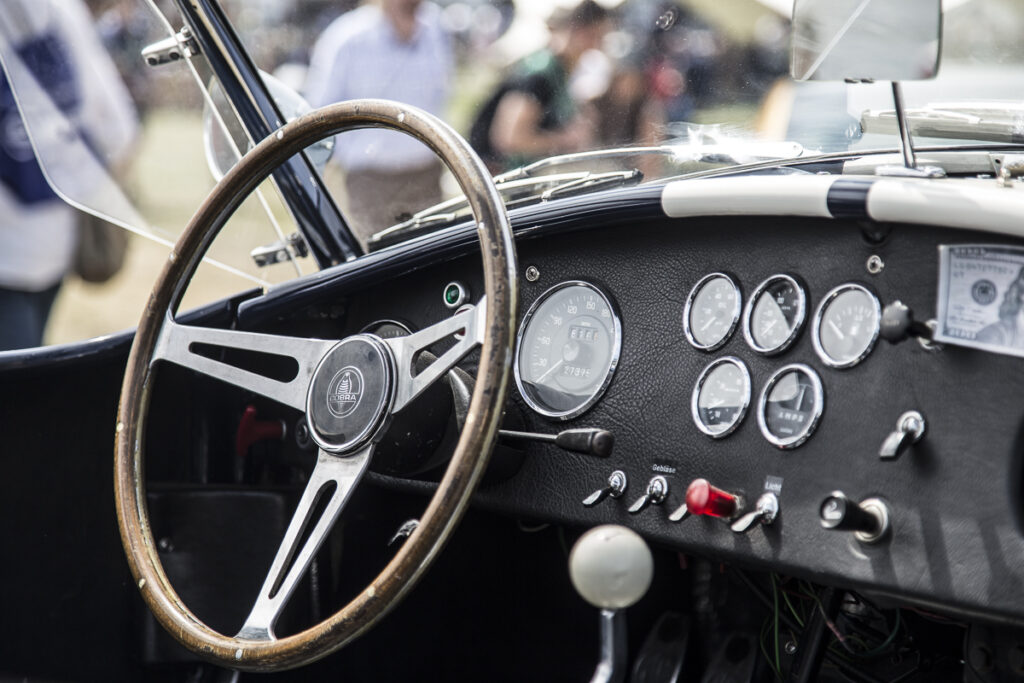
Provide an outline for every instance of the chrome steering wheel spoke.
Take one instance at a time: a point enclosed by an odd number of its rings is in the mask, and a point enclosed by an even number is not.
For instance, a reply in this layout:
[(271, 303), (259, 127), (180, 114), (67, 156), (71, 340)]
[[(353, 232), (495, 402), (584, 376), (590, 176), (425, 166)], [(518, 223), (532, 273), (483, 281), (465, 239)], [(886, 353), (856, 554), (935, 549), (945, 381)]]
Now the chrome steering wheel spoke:
[[(251, 391), (301, 411), (305, 411), (307, 391), (317, 365), (338, 342), (334, 340), (312, 339), (200, 327), (180, 324), (168, 317), (164, 324), (153, 357), (153, 361), (164, 360)], [(211, 350), (239, 350), (289, 358), (297, 362), (297, 373), (292, 379), (284, 381), (252, 370), (242, 368), (197, 352), (202, 347)]]
[[(447, 319), (407, 336), (384, 340), (385, 344), (389, 347), (397, 367), (395, 396), (392, 405), (391, 412), (398, 412), (447, 372), (477, 346), (483, 343), (486, 312), (486, 297), (482, 297), (475, 306), (471, 306)], [(418, 355), (432, 345), (455, 334), (461, 334), (456, 343), (420, 372), (414, 373)]]
[(372, 444), (350, 456), (343, 458), (320, 449), (315, 467), (305, 488), (253, 608), (236, 638), (248, 640), (267, 641), (277, 640), (273, 629), (279, 617), (309, 565), (326, 538), (369, 464), (373, 449)]

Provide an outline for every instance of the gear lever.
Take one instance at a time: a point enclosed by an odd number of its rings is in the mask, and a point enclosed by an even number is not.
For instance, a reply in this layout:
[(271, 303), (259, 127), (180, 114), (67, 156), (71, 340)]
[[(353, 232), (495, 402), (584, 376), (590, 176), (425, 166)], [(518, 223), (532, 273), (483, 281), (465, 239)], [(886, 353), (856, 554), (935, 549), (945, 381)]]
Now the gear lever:
[(601, 657), (590, 683), (620, 683), (625, 680), (627, 667), (625, 609), (639, 601), (649, 588), (653, 573), (653, 558), (645, 541), (636, 533), (625, 527), (617, 525), (602, 525), (587, 532), (575, 543), (569, 558), (569, 568), (571, 580), (576, 590), (587, 602), (601, 610)]

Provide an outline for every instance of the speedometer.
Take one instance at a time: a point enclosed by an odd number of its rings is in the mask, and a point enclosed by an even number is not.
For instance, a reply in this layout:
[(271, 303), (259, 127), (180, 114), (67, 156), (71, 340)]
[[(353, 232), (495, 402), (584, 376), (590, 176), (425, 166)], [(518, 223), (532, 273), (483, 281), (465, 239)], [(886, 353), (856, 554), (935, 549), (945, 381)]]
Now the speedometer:
[(584, 412), (598, 400), (611, 381), (618, 359), (621, 343), (621, 323), (608, 297), (592, 284), (580, 281), (568, 281), (557, 285), (543, 293), (526, 313), (519, 331), (515, 369), (516, 381), (521, 394), (528, 405), (542, 415), (567, 420)]

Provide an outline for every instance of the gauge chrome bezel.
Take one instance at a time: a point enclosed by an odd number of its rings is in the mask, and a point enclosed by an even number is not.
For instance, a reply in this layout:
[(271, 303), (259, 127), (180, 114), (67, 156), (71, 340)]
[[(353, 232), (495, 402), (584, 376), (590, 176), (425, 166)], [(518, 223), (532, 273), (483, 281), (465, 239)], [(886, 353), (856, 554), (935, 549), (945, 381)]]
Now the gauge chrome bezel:
[[(763, 436), (770, 443), (783, 450), (795, 449), (804, 443), (815, 431), (823, 413), (825, 400), (822, 382), (816, 371), (808, 365), (800, 363), (794, 363), (782, 367), (772, 374), (762, 390), (759, 400), (759, 407), (757, 415), (758, 424)], [(772, 434), (768, 427), (765, 413), (769, 394), (781, 378), (791, 371), (801, 371), (811, 378), (812, 387), (815, 401), (815, 409), (811, 419), (800, 434), (791, 437), (781, 438)]]
[[(806, 319), (807, 305), (807, 296), (805, 288), (799, 280), (793, 276), (786, 274), (776, 274), (767, 278), (758, 285), (745, 305), (743, 319), (743, 333), (747, 343), (753, 350), (766, 356), (778, 355), (790, 348), (799, 336), (803, 328)], [(780, 280), (787, 281), (798, 294), (798, 308), (797, 317), (788, 337), (776, 347), (765, 347), (758, 344), (754, 338), (751, 326), (753, 311), (759, 299), (766, 291), (769, 286)]]
[[(816, 312), (812, 326), (812, 343), (816, 353), (824, 364), (835, 369), (844, 369), (853, 367), (860, 363), (871, 353), (877, 342), (880, 332), (882, 310), (879, 298), (867, 287), (858, 283), (850, 282), (841, 284), (829, 291), (822, 300)], [(856, 357), (847, 361), (837, 361), (826, 352), (820, 338), (821, 327), (827, 307), (840, 295), (848, 291), (859, 291), (867, 296), (873, 303), (875, 315), (875, 323), (870, 340), (866, 348)]]
[(371, 322), (360, 330), (360, 334), (371, 334), (378, 337), (381, 337), (372, 331), (389, 324), (404, 330), (405, 332), (405, 336), (410, 336), (413, 332), (409, 324), (395, 319), (382, 319)]
[[(527, 311), (520, 324), (517, 334), (513, 368), (515, 380), (520, 395), (530, 408), (542, 416), (563, 421), (572, 419), (584, 413), (600, 400), (610, 384), (617, 368), (621, 350), (622, 336), (622, 327), (619, 313), (612, 299), (602, 290), (592, 283), (581, 280), (570, 280), (556, 284), (540, 294)], [(608, 369), (602, 382), (584, 403), (577, 407), (567, 411), (553, 411), (538, 404), (524, 388), (520, 370), (520, 360), (524, 335), (535, 312), (543, 303), (558, 291), (573, 286), (581, 286), (592, 290), (608, 304), (615, 337)]]
[[(702, 372), (698, 379), (691, 396), (691, 414), (695, 424), (701, 432), (714, 439), (721, 439), (731, 434), (737, 429), (744, 419), (748, 410), (752, 395), (752, 385), (750, 373), (743, 361), (733, 356), (724, 356), (709, 363)], [(702, 388), (713, 370), (724, 364), (732, 364), (740, 370), (745, 382), (744, 399), (736, 418), (724, 431), (714, 431), (701, 419), (699, 409), (699, 399)]]
[[(683, 314), (683, 327), (685, 336), (691, 345), (696, 349), (708, 352), (714, 351), (725, 345), (733, 335), (739, 323), (743, 308), (742, 292), (735, 279), (724, 272), (712, 272), (701, 278), (692, 288), (685, 303)], [(715, 278), (724, 278), (732, 285), (736, 298), (736, 302), (729, 328), (721, 340), (713, 344), (705, 345), (698, 342), (692, 331), (690, 316), (694, 300), (703, 287)]]

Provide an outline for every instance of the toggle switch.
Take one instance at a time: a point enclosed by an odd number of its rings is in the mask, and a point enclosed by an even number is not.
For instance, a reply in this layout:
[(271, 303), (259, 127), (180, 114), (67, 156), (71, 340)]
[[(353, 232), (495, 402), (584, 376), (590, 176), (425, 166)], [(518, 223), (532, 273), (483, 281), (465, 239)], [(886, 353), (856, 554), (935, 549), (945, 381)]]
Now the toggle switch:
[(593, 493), (582, 501), (584, 506), (591, 507), (597, 505), (608, 497), (615, 498), (619, 498), (626, 490), (628, 481), (625, 473), (620, 470), (616, 470), (611, 473), (608, 479), (605, 487)]
[(686, 495), (686, 505), (689, 513), (727, 519), (733, 519), (742, 507), (742, 498), (738, 495), (730, 493), (711, 485), (706, 479), (695, 479), (689, 486)]
[(652, 504), (659, 505), (666, 499), (669, 491), (669, 485), (667, 479), (663, 476), (659, 475), (654, 477), (649, 482), (645, 494), (634, 503), (628, 510), (629, 513), (636, 514), (642, 511)]
[(747, 532), (757, 524), (770, 525), (775, 521), (779, 511), (779, 506), (778, 499), (775, 493), (770, 492), (766, 492), (758, 499), (754, 510), (742, 516), (735, 522), (730, 527), (734, 532), (741, 533)]
[(822, 503), (819, 510), (820, 521), (823, 528), (838, 531), (852, 531), (858, 540), (865, 543), (879, 542), (888, 533), (890, 526), (888, 506), (878, 498), (870, 498), (857, 503), (840, 491), (833, 491)]
[(676, 523), (683, 521), (692, 515), (689, 510), (685, 501), (674, 511), (668, 517), (669, 521)]
[(879, 451), (879, 458), (884, 459), (896, 459), (911, 446), (919, 442), (923, 436), (926, 428), (925, 418), (917, 410), (904, 412), (898, 419), (896, 428), (884, 441)]

